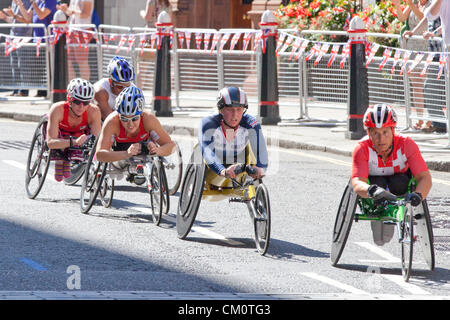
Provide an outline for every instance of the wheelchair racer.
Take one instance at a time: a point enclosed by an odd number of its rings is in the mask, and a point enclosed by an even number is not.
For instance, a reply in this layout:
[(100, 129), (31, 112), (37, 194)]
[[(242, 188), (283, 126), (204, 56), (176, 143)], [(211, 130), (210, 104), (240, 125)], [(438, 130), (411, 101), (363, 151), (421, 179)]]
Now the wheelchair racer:
[(89, 81), (79, 78), (75, 78), (68, 83), (67, 92), (67, 101), (62, 101), (54, 103), (50, 109), (48, 117), (47, 132), (46, 142), (49, 148), (63, 151), (63, 156), (58, 158), (55, 162), (55, 180), (59, 182), (70, 177), (71, 173), (71, 165), (67, 158), (83, 161), (81, 150), (68, 150), (71, 148), (83, 145), (87, 140), (89, 134), (98, 135), (101, 128), (101, 116), (99, 108), (92, 103), (94, 95), (94, 90), (93, 86)]
[[(129, 164), (126, 160), (141, 153), (141, 142), (145, 142), (150, 153), (159, 156), (166, 156), (171, 154), (175, 149), (175, 144), (161, 125), (159, 121), (150, 111), (144, 110), (145, 100), (142, 90), (135, 86), (131, 86), (124, 89), (118, 96), (115, 104), (116, 110), (110, 113), (104, 121), (97, 146), (96, 156), (98, 161), (103, 162), (112, 162), (115, 167), (119, 169), (123, 169)], [(138, 185), (144, 182), (135, 180)]]
[(256, 158), (256, 174), (250, 175), (255, 179), (263, 177), (268, 166), (268, 157), (266, 145), (261, 126), (254, 117), (246, 113), (248, 106), (246, 94), (242, 89), (235, 87), (227, 87), (220, 90), (217, 104), (218, 110), (218, 114), (203, 118), (200, 125), (198, 138), (202, 151), (202, 155), (210, 169), (220, 176), (233, 178), (237, 177), (234, 170), (239, 163), (245, 163), (245, 150), (248, 143)]
[[(428, 194), (432, 186), (432, 180), (431, 175), (417, 145), (410, 137), (406, 137), (396, 133), (395, 128), (397, 121), (396, 113), (391, 106), (386, 104), (377, 104), (369, 107), (365, 113), (363, 120), (367, 135), (359, 141), (353, 152), (352, 175), (352, 183), (353, 189), (361, 198), (371, 198), (376, 202), (384, 198), (387, 190), (398, 196), (402, 196), (414, 206), (418, 206)], [(371, 221), (375, 244), (382, 245), (390, 240), (394, 232), (394, 226), (382, 224), (381, 221)], [(416, 189), (408, 194), (409, 181), (413, 176), (417, 182)]]
[(131, 85), (135, 78), (135, 74), (133, 66), (124, 58), (119, 56), (115, 56), (110, 61), (107, 67), (107, 72), (110, 77), (101, 79), (94, 84), (95, 93), (94, 98), (96, 103), (100, 108), (103, 120), (113, 111), (115, 110), (115, 101), (120, 92)]

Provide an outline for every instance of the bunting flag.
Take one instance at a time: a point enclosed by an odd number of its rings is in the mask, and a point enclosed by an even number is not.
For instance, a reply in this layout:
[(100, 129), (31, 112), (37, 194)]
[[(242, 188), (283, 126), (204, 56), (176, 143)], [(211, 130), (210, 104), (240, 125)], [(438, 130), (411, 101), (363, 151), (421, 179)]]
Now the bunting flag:
[(266, 50), (267, 38), (272, 35), (271, 33), (272, 29), (271, 31), (268, 27), (267, 29), (262, 30), (261, 38), (262, 50), (263, 54), (267, 53), (266, 52)]
[(157, 39), (157, 35), (156, 33), (152, 35), (150, 46), (153, 50), (154, 49), (156, 44)]
[(319, 54), (314, 63), (314, 66), (317, 66), (318, 62), (319, 63), (323, 56), (324, 55), (328, 52), (330, 44), (324, 43), (321, 47), (318, 53), (320, 53)]
[(110, 38), (108, 34), (104, 33), (106, 34), (103, 34), (103, 39), (105, 44), (106, 44), (108, 50), (109, 48), (109, 42)]
[(425, 74), (428, 68), (432, 62), (434, 58), (435, 54), (433, 53), (429, 53), (426, 60), (424, 64), (424, 69), (423, 67), (421, 74), (420, 72), (420, 77), (423, 77)]
[(222, 37), (218, 53), (220, 54), (222, 51), (225, 45), (230, 38), (231, 37), (231, 33), (225, 33)]
[(230, 44), (230, 49), (229, 51), (235, 50), (234, 49), (240, 38), (241, 34), (242, 33), (236, 33), (233, 37)]
[[(147, 41), (146, 34), (142, 34), (141, 36), (140, 34), (140, 56), (142, 56), (144, 52), (144, 48), (145, 44)], [(151, 34), (148, 35), (151, 37)]]
[(127, 35), (123, 34), (125, 35), (122, 35), (119, 42), (118, 47), (115, 52), (117, 54), (118, 54), (124, 44), (126, 43), (127, 39)]
[(199, 32), (198, 32), (196, 33), (195, 34), (196, 46), (197, 50), (201, 50), (201, 45), (203, 38), (203, 33)]
[[(81, 48), (81, 42), (79, 34), (77, 31), (74, 31), (74, 37), (76, 40), (78, 44), (78, 47)], [(55, 45), (57, 41), (55, 38)], [(57, 36), (58, 38), (59, 40), (59, 35)]]
[(179, 47), (181, 49), (183, 48), (185, 37), (184, 32), (179, 31), (178, 33)]
[(301, 38), (297, 38), (295, 42), (292, 44), (292, 48), (290, 56), (288, 60), (291, 61), (293, 57), (296, 52), (300, 47), (302, 42), (302, 39)]
[(340, 45), (336, 44), (334, 44), (331, 50), (331, 55), (329, 60), (327, 64), (327, 67), (331, 67), (331, 66), (335, 60), (336, 57), (339, 51), (340, 47)]
[(83, 39), (85, 44), (85, 51), (88, 51), (89, 47), (88, 49), (89, 41), (89, 34), (86, 32), (82, 32)]
[(392, 49), (390, 48), (386, 48), (384, 51), (383, 55), (383, 59), (379, 66), (379, 69), (377, 70), (381, 71), (383, 67), (384, 67), (388, 60), (391, 56), (392, 53)]
[(128, 45), (127, 54), (129, 53), (132, 47), (133, 46), (136, 39), (136, 36), (133, 34), (131, 34), (128, 39)]
[(305, 57), (305, 61), (309, 61), (314, 55), (320, 52), (320, 50), (321, 46), (319, 42), (315, 43), (309, 54)]
[(70, 30), (68, 30), (67, 37), (66, 36), (67, 48), (67, 53), (70, 53), (72, 40), (72, 31)]
[(210, 54), (211, 56), (216, 47), (219, 41), (220, 37), (220, 33), (214, 33), (214, 34), (211, 47), (210, 52)]
[(40, 47), (42, 39), (43, 38), (39, 37), (36, 40), (36, 57), (39, 57), (40, 53)]
[(393, 66), (392, 66), (391, 70), (391, 74), (393, 74), (395, 70), (395, 68), (397, 64), (398, 63), (400, 58), (401, 52), (400, 50), (396, 50), (394, 56)]
[(407, 66), (407, 63), (411, 54), (411, 51), (405, 51), (404, 54), (402, 61), (402, 65), (400, 73), (400, 75), (403, 75), (403, 73)]
[(210, 33), (205, 33), (204, 38), (204, 52), (207, 52), (209, 47), (210, 39), (212, 34)]
[(30, 41), (31, 41), (32, 37), (24, 37), (22, 38), (15, 38), (12, 40), (10, 48), (8, 50), (7, 55), (8, 55), (12, 52), (22, 47), (22, 46)]
[(292, 36), (288, 35), (286, 40), (284, 44), (280, 50), (279, 51), (278, 55), (281, 55), (279, 54), (284, 53), (293, 41), (295, 39)]
[(282, 46), (287, 35), (286, 33), (281, 33), (277, 41), (277, 45), (275, 53), (276, 57), (277, 56), (279, 55), (279, 51)]
[(444, 70), (447, 58), (447, 54), (441, 53), (440, 52), (439, 67), (439, 71), (437, 77), (437, 79), (440, 79)]
[(297, 61), (306, 49), (309, 43), (309, 40), (304, 40), (300, 46), (300, 48), (295, 58), (295, 61)]
[(255, 53), (260, 44), (260, 41), (262, 37), (262, 31), (258, 31), (254, 39), (254, 49)]
[(10, 44), (11, 40), (10, 37), (6, 37), (5, 42), (5, 47), (4, 56), (8, 56), (8, 51)]
[(415, 58), (409, 69), (407, 73), (408, 75), (412, 72), (411, 71), (415, 69), (417, 65), (421, 62), (425, 54), (421, 52), (419, 53), (417, 53)]
[(186, 46), (187, 49), (190, 49), (191, 37), (191, 33), (189, 32), (185, 32)]
[(56, 45), (56, 44), (59, 40), (61, 35), (65, 33), (65, 32), (64, 28), (60, 28), (58, 27), (53, 30), (54, 38), (54, 40), (52, 44), (52, 45)]
[(366, 63), (366, 67), (367, 69), (369, 65), (373, 60), (373, 59), (380, 46), (378, 44), (374, 44), (371, 48), (370, 51), (369, 56)]
[(243, 53), (244, 55), (246, 51), (251, 40), (253, 32), (246, 32), (243, 38)]
[(350, 44), (351, 43), (347, 42), (343, 49), (342, 56), (340, 63), (340, 67), (341, 69), (343, 68), (348, 57), (350, 53)]

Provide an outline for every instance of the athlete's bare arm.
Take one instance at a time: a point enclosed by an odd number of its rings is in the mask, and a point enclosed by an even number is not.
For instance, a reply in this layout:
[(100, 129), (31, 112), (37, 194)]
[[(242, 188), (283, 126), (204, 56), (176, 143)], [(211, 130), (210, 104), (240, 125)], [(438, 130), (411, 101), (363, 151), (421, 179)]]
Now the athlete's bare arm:
[(109, 114), (113, 111), (109, 105), (108, 101), (109, 99), (109, 95), (107, 91), (105, 89), (101, 88), (100, 90), (95, 93), (94, 98), (95, 102), (99, 108), (101, 112), (101, 119), (106, 119)]

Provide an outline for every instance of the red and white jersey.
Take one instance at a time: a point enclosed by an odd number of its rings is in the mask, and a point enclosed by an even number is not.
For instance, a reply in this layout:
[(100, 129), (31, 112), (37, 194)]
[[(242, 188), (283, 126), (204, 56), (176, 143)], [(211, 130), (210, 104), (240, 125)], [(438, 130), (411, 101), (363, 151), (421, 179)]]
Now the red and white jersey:
[(412, 175), (415, 176), (420, 173), (428, 170), (427, 166), (423, 158), (417, 145), (410, 137), (406, 137), (398, 134), (394, 134), (394, 140), (393, 149), (385, 163), (374, 149), (372, 142), (367, 136), (360, 140), (353, 151), (352, 178), (356, 177), (363, 178), (368, 178), (368, 176), (388, 176), (400, 173), (404, 173), (409, 169), (411, 169)]

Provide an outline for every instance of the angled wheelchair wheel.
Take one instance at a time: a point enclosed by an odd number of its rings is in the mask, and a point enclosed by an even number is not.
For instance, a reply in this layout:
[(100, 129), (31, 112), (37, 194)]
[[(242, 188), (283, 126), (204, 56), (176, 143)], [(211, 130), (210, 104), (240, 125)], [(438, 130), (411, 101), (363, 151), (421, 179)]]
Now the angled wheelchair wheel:
[(109, 176), (105, 175), (102, 182), (99, 193), (101, 202), (102, 202), (103, 207), (108, 208), (110, 207), (113, 199), (114, 191), (114, 179), (111, 179)]
[(35, 130), (31, 143), (28, 155), (27, 162), (25, 181), (27, 195), (30, 199), (34, 199), (40, 192), (44, 183), (49, 168), (51, 156), (51, 151), (48, 147), (45, 140), (45, 132), (48, 119), (43, 117)]
[(255, 196), (254, 200), (255, 212), (256, 214), (253, 220), (254, 225), (255, 241), (258, 252), (262, 255), (266, 253), (269, 246), (270, 235), (271, 225), (271, 213), (269, 196), (268, 191), (265, 185), (261, 183), (257, 187)]
[(107, 163), (102, 163), (94, 160), (95, 156), (95, 152), (97, 141), (96, 139), (93, 148), (89, 156), (84, 173), (82, 182), (80, 200), (80, 208), (82, 213), (87, 214), (92, 207), (96, 199), (101, 188), (102, 183), (105, 176), (107, 167)]
[(405, 281), (409, 280), (411, 274), (413, 255), (414, 239), (414, 219), (412, 210), (405, 209), (405, 211), (403, 219), (400, 223), (401, 241), (401, 248), (402, 274)]
[(337, 265), (340, 258), (345, 247), (352, 224), (354, 217), (358, 200), (358, 196), (353, 190), (352, 185), (350, 180), (345, 189), (339, 205), (337, 213), (333, 230), (331, 252), (331, 261), (333, 266)]
[(419, 242), (426, 262), (430, 270), (434, 270), (435, 266), (434, 238), (433, 233), (431, 218), (426, 198), (422, 203), (422, 204), (415, 208), (414, 215), (414, 221), (415, 233)]
[(167, 183), (164, 167), (159, 159), (153, 163), (151, 172), (150, 177), (150, 182), (149, 189), (151, 202), (152, 212), (152, 217), (153, 221), (156, 225), (160, 224), (163, 214), (168, 214), (170, 204), (169, 191)]
[(84, 173), (84, 171), (86, 164), (82, 162), (75, 162), (71, 163), (71, 176), (68, 178), (64, 178), (63, 180), (65, 185), (73, 185), (77, 183), (82, 177)]
[(191, 229), (197, 214), (201, 201), (205, 180), (206, 170), (206, 166), (203, 162), (199, 164), (195, 163), (191, 163), (187, 166), (186, 170), (181, 188), (177, 214), (177, 218), (176, 222), (178, 237), (181, 239), (185, 239)]
[(174, 195), (178, 190), (181, 183), (183, 172), (183, 164), (181, 150), (175, 141), (176, 146), (174, 151), (171, 155), (164, 157), (162, 162), (164, 166), (165, 171), (169, 190), (169, 195)]

